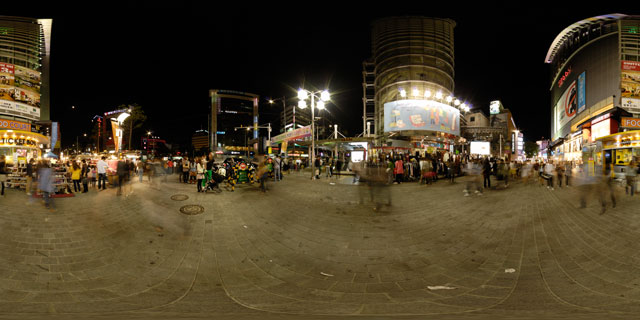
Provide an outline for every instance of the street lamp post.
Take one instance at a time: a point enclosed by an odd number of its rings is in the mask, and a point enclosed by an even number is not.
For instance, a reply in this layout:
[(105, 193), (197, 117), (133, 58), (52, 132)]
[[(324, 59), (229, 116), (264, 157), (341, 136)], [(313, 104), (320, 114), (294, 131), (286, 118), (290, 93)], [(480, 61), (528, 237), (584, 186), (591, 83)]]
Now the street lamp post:
[[(314, 126), (315, 118), (315, 112), (314, 110), (316, 107), (320, 110), (324, 109), (324, 102), (330, 100), (330, 95), (327, 90), (319, 91), (313, 91), (311, 92), (303, 89), (299, 89), (298, 93), (299, 103), (299, 107), (302, 109), (306, 108), (306, 101), (310, 95), (311, 101), (311, 132), (312, 136), (311, 155), (311, 179), (313, 180), (315, 176), (315, 140), (314, 136), (315, 124)], [(316, 95), (319, 94), (319, 100), (317, 104), (315, 103)]]

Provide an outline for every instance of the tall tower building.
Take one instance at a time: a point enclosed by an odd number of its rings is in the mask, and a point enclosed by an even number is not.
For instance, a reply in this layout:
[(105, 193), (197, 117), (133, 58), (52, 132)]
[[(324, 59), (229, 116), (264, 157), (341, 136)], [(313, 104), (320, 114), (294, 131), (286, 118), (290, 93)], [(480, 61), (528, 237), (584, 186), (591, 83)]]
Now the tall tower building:
[(455, 87), (454, 76), (454, 28), (456, 24), (453, 20), (446, 19), (409, 16), (407, 17), (392, 17), (376, 20), (372, 25), (372, 58), (364, 64), (364, 86), (365, 92), (364, 107), (365, 111), (364, 122), (370, 119), (369, 112), (371, 104), (370, 80), (367, 80), (373, 66), (373, 81), (374, 131), (377, 138), (387, 139), (391, 136), (395, 139), (403, 139), (409, 141), (420, 141), (439, 140), (438, 148), (448, 149), (460, 135), (459, 123), (460, 119), (459, 101), (454, 108), (453, 93)]
[(0, 16), (0, 116), (11, 119), (35, 121), (50, 120), (49, 73), (51, 30), (52, 19), (38, 19), (18, 17)]

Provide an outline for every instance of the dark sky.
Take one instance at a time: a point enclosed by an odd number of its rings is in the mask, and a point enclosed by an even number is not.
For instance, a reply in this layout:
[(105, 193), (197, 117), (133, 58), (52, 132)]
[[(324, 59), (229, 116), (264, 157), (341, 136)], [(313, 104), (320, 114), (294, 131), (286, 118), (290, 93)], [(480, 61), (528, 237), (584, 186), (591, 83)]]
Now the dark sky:
[[(334, 94), (328, 110), (339, 118), (338, 123), (352, 135), (360, 134), (362, 110), (362, 61), (371, 56), (370, 22), (376, 18), (394, 15), (418, 15), (455, 19), (455, 95), (488, 112), (489, 101), (499, 99), (512, 112), (527, 141), (550, 136), (549, 66), (543, 63), (547, 50), (558, 33), (573, 23), (592, 16), (613, 13), (635, 14), (640, 11), (630, 7), (567, 5), (563, 8), (547, 6), (526, 7), (520, 2), (484, 2), (472, 5), (453, 3), (449, 6), (435, 7), (425, 2), (409, 3), (393, 8), (374, 9), (372, 3), (359, 5), (354, 2), (337, 2), (318, 5), (308, 2), (286, 5), (263, 4), (252, 8), (247, 1), (237, 4), (176, 2), (172, 5), (159, 5), (155, 2), (134, 1), (120, 3), (61, 5), (46, 4), (41, 6), (17, 7), (2, 14), (53, 19), (51, 84), (52, 118), (61, 122), (63, 142), (68, 145), (75, 143), (75, 137), (90, 129), (92, 115), (115, 109), (120, 104), (139, 103), (150, 118), (144, 128), (172, 142), (186, 141), (195, 129), (206, 128), (209, 103), (208, 90), (214, 88), (256, 93), (265, 98), (287, 96), (294, 104), (297, 87), (328, 89)], [(262, 111), (271, 108), (265, 103)]]

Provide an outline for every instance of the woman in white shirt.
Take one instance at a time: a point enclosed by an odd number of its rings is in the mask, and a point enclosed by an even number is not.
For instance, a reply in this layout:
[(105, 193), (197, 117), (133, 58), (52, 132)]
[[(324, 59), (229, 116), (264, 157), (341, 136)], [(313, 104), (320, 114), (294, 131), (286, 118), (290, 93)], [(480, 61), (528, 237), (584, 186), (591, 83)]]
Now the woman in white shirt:
[(205, 166), (204, 168), (203, 161), (198, 157), (197, 157), (195, 163), (196, 161), (197, 186), (198, 192), (202, 192), (203, 191), (202, 186), (202, 181), (204, 178)]

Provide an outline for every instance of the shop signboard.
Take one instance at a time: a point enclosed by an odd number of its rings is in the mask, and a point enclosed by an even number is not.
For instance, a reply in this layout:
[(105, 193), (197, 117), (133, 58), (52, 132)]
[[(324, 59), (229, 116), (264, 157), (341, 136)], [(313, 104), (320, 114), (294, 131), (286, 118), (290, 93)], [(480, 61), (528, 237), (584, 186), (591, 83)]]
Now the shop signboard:
[(624, 98), (624, 96), (621, 100), (621, 107), (626, 110), (632, 113), (640, 113), (640, 99), (628, 98)]
[(0, 129), (18, 130), (23, 131), (31, 131), (31, 124), (18, 121), (10, 120), (0, 120)]
[(620, 127), (625, 128), (636, 128), (640, 129), (640, 118), (621, 117), (621, 123)]
[(390, 102), (384, 104), (384, 132), (393, 132), (410, 130), (442, 132), (459, 136), (460, 134), (460, 113), (458, 109), (445, 104), (429, 100), (399, 100)]

